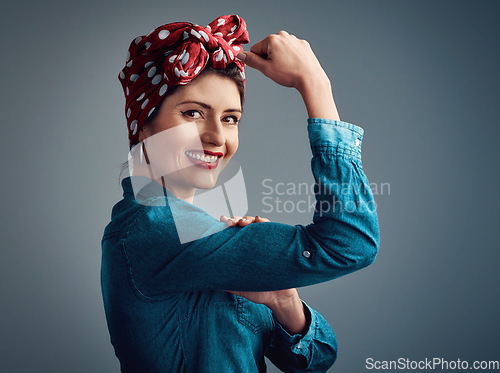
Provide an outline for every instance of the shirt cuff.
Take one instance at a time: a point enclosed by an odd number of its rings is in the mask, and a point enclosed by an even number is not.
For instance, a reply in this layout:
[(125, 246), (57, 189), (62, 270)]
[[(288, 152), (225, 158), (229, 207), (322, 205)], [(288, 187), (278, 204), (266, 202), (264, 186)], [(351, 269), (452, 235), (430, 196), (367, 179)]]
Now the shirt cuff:
[(345, 155), (350, 156), (356, 159), (360, 159), (361, 155), (361, 147), (364, 131), (361, 127), (355, 125), (350, 123), (328, 119), (316, 118), (308, 118), (308, 128), (309, 138), (313, 155), (316, 155), (326, 149), (338, 155)]
[(317, 326), (317, 318), (314, 310), (308, 306), (305, 302), (302, 301), (306, 318), (309, 322), (309, 326), (305, 334), (291, 334), (285, 330), (283, 326), (275, 319), (274, 319), (276, 326), (276, 338), (278, 343), (284, 346), (288, 345), (293, 353), (304, 356), (308, 361), (310, 357), (310, 350), (309, 345), (313, 342), (316, 328)]

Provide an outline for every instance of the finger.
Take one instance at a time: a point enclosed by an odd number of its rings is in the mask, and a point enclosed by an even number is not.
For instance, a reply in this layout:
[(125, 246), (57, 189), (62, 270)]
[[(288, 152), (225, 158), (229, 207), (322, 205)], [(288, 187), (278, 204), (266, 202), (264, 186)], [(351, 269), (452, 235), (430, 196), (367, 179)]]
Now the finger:
[(229, 226), (230, 226), (235, 223), (233, 223), (231, 222), (230, 218), (226, 217), (225, 215), (221, 215), (220, 219), (219, 220)]
[(256, 215), (255, 220), (254, 222), (258, 223), (259, 222), (270, 222), (270, 220), (269, 219), (258, 216), (257, 217)]
[(251, 52), (244, 51), (239, 53), (238, 52), (237, 58), (239, 59), (247, 65), (262, 72), (265, 70), (267, 63), (268, 65), (268, 60), (267, 60), (258, 54)]
[(240, 218), (241, 220), (241, 217), (235, 217), (229, 218), (224, 215), (223, 214), (220, 218), (220, 221), (228, 225), (229, 226), (235, 226), (237, 223)]
[(269, 43), (271, 39), (276, 37), (276, 35), (270, 35), (265, 38), (252, 45), (250, 48), (250, 52), (254, 53), (263, 57), (267, 56), (269, 53), (268, 54), (269, 47)]
[(255, 218), (251, 216), (246, 216), (242, 218), (237, 222), (238, 226), (243, 227), (247, 225), (252, 224), (254, 222)]

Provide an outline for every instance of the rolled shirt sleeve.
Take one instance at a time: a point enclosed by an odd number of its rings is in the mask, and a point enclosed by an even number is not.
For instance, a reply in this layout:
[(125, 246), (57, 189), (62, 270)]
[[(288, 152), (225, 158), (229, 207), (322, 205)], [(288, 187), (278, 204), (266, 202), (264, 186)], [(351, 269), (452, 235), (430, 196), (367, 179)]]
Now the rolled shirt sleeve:
[(347, 154), (357, 161), (361, 160), (361, 148), (364, 130), (360, 127), (350, 123), (340, 121), (316, 118), (308, 118), (308, 130), (309, 138), (313, 155), (320, 153), (322, 148), (326, 147), (331, 149), (337, 155)]
[(308, 328), (304, 334), (296, 334), (292, 335), (286, 331), (278, 321), (274, 319), (275, 326), (273, 340), (269, 349), (267, 350), (266, 355), (279, 369), (289, 372), (326, 372), (335, 362), (337, 355), (338, 347), (336, 337), (328, 322), (319, 313), (304, 302), (302, 302), (304, 306), (304, 310), (309, 323)]

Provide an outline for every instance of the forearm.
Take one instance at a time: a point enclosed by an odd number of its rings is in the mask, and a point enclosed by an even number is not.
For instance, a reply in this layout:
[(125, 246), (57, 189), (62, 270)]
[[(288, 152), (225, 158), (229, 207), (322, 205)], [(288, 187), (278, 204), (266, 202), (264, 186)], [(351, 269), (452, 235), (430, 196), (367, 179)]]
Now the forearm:
[(289, 334), (304, 334), (308, 328), (310, 320), (307, 320), (303, 304), (297, 292), (295, 290), (295, 296), (285, 299), (276, 299), (271, 305), (267, 305), (271, 310), (275, 318)]
[(303, 81), (297, 86), (297, 89), (301, 95), (307, 110), (309, 118), (321, 118), (341, 121), (334, 100), (330, 81), (324, 71), (319, 71), (316, 76), (310, 76), (304, 77)]

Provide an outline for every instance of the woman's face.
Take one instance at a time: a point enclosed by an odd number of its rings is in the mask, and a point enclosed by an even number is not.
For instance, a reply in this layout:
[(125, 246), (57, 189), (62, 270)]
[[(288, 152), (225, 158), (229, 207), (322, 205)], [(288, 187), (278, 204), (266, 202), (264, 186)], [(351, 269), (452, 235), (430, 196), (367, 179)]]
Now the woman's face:
[(156, 114), (140, 133), (139, 140), (143, 142), (147, 156), (152, 167), (155, 181), (164, 177), (165, 187), (179, 198), (191, 198), (196, 188), (207, 189), (213, 188), (220, 173), (238, 149), (238, 125), (242, 112), (240, 96), (236, 83), (232, 79), (220, 76), (215, 73), (204, 73), (186, 85), (180, 87), (172, 94), (164, 99)]

